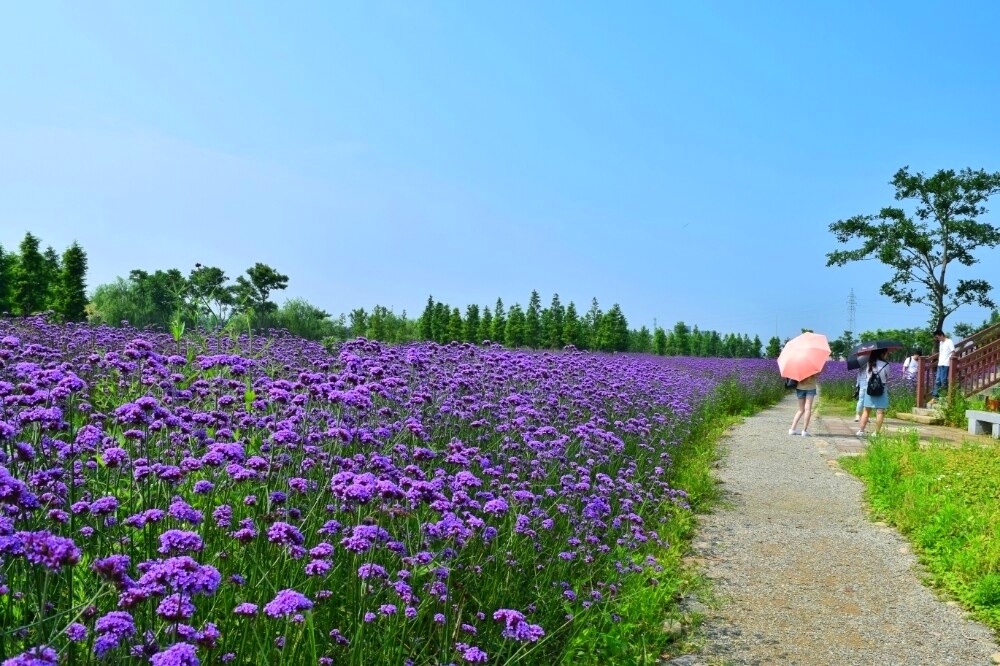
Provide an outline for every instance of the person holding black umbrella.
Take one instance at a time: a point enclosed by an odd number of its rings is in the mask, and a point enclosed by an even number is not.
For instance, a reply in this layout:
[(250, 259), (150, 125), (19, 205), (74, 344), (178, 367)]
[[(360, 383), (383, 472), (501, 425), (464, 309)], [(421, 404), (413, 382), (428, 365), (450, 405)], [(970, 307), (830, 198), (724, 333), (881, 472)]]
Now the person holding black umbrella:
[[(888, 363), (884, 360), (887, 353), (887, 349), (874, 349), (869, 355), (866, 371), (866, 384), (864, 388), (864, 409), (860, 421), (857, 436), (862, 437), (866, 435), (866, 429), (872, 408), (876, 410), (876, 418), (875, 433), (879, 434), (884, 420), (885, 412), (889, 405), (888, 386)], [(877, 376), (877, 381), (872, 380)]]

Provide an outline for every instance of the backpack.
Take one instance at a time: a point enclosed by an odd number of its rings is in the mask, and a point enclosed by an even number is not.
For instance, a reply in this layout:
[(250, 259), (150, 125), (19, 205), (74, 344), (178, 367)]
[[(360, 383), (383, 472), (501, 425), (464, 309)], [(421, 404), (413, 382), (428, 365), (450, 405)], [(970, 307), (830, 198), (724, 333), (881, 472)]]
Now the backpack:
[(797, 380), (791, 379), (786, 377), (784, 384), (786, 389), (792, 389), (796, 388), (798, 383)]
[(876, 366), (876, 370), (869, 375), (866, 390), (867, 395), (874, 397), (882, 396), (885, 390), (885, 386), (879, 373), (885, 367), (884, 363), (881, 369)]

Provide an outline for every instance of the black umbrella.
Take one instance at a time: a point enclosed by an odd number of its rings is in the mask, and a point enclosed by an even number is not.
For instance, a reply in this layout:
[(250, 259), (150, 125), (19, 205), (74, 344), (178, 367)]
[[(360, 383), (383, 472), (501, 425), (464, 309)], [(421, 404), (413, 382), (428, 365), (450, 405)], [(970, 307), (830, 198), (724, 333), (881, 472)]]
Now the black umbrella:
[(898, 341), (886, 339), (859, 343), (851, 352), (852, 355), (859, 356), (866, 356), (875, 350), (896, 350), (903, 349), (904, 345)]
[(860, 357), (856, 354), (852, 352), (852, 353), (848, 355), (846, 361), (848, 370), (856, 369), (860, 369), (862, 363), (867, 363), (868, 358), (867, 354)]

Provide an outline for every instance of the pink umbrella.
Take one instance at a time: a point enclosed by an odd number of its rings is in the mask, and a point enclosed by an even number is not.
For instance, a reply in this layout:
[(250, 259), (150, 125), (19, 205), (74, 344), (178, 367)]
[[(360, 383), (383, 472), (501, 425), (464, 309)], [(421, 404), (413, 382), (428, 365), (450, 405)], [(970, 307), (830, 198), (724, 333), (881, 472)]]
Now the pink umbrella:
[(822, 370), (831, 353), (827, 339), (824, 335), (812, 333), (803, 333), (787, 342), (777, 360), (781, 376), (787, 378), (799, 381), (818, 373)]

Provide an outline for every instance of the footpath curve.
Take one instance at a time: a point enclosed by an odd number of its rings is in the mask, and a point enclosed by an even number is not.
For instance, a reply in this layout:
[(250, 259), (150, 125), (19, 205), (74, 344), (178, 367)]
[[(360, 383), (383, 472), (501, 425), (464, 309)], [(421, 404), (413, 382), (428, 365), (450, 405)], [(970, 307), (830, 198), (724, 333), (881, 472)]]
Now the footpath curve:
[(895, 530), (865, 518), (862, 483), (836, 465), (837, 455), (858, 449), (859, 439), (827, 428), (821, 419), (814, 419), (813, 437), (788, 436), (788, 429), (797, 404), (791, 396), (774, 407), (745, 420), (722, 441), (726, 451), (718, 472), (724, 495), (723, 505), (702, 519), (694, 544), (694, 555), (712, 581), (717, 602), (706, 605), (693, 602), (707, 617), (701, 629), (705, 643), (700, 656), (689, 655), (665, 662), (693, 666), (697, 664), (768, 665), (972, 665), (1000, 663), (1000, 648), (991, 629), (969, 619), (960, 607), (940, 600), (919, 582), (919, 566), (907, 543)]

